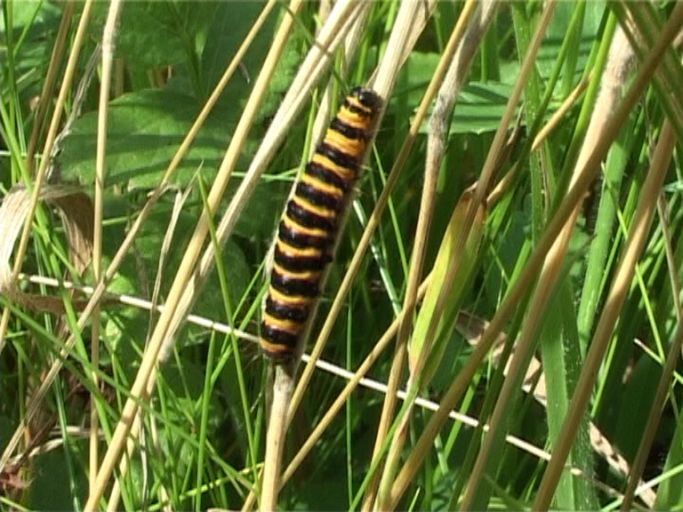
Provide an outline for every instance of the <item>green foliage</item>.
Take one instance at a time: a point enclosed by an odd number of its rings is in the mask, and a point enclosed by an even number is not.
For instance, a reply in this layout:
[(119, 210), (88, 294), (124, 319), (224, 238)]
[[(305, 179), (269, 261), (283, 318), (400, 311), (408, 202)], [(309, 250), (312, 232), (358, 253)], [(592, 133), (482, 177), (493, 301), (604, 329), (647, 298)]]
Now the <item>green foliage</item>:
[[(160, 182), (165, 170), (197, 113), (197, 106), (192, 97), (165, 90), (144, 90), (139, 92), (127, 94), (113, 101), (110, 110), (110, 120), (108, 132), (108, 166), (107, 183), (111, 185), (127, 184), (129, 188), (152, 188)], [(72, 132), (65, 142), (64, 151), (60, 159), (65, 180), (87, 184), (94, 183), (97, 112), (88, 112), (75, 123)], [(212, 126), (206, 126), (179, 168), (173, 181), (183, 187), (188, 185), (195, 172), (206, 169), (210, 175), (205, 179), (212, 179), (226, 143), (224, 134), (225, 124), (214, 121)], [(237, 112), (232, 114), (233, 124)]]
[[(479, 239), (466, 258), (467, 275), (450, 288), (436, 340), (425, 340), (424, 326), (437, 298), (429, 293), (416, 312), (410, 346), (438, 342), (424, 373), (425, 396), (438, 402), (464, 367), (479, 333), (464, 330), (456, 314), (460, 309), (483, 321), (492, 319), (519, 276), (565, 192), (594, 105), (611, 37), (625, 6), (616, 6), (612, 19), (605, 2), (559, 3), (517, 110), (521, 133), (500, 163), (495, 180), (511, 175), (507, 190), (488, 206)], [(106, 269), (264, 6), (263, 1), (125, 1), (115, 49), (117, 60), (107, 123), (103, 264)], [(257, 482), (263, 460), (268, 384), (266, 366), (251, 338), (192, 324), (183, 327), (158, 374), (157, 389), (145, 409), (145, 435), (130, 461), (119, 509), (237, 509)], [(619, 259), (663, 119), (680, 114), (669, 82), (652, 87), (626, 124), (604, 162), (604, 174), (585, 199), (557, 285), (532, 337), (546, 375), (526, 376), (545, 385), (547, 407), (520, 390), (512, 396), (503, 431), (549, 452), (555, 446)], [(617, 506), (605, 486), (622, 493), (626, 476), (610, 467), (587, 437), (590, 421), (606, 435), (605, 443), (631, 461), (638, 450), (677, 321), (677, 291), (670, 291), (681, 270), (681, 159), (677, 152), (662, 195), (670, 214), (652, 230), (569, 461), (591, 478), (564, 472), (552, 506), (565, 510)], [(0, 473), (0, 508), (80, 509), (87, 495), (88, 440), (73, 433), (89, 426), (89, 393), (94, 393), (104, 440), (109, 441), (140, 365), (141, 356), (158, 315), (111, 295), (103, 301), (98, 390), (92, 383), (90, 324), (82, 333), (27, 436), (42, 446), (51, 438), (62, 441), (58, 448), (20, 462), (21, 473)], [(279, 2), (243, 59), (118, 269), (107, 291), (149, 301), (158, 279), (160, 305), (164, 303), (227, 149), (285, 10)], [(535, 30), (543, 2), (501, 4), (452, 113), (422, 277), (434, 268), (439, 282), (453, 259), (445, 241), (457, 231), (449, 224), (461, 193), (479, 178)], [(217, 250), (217, 260), (190, 312), (256, 336), (270, 243), (293, 181), (314, 141), (310, 136), (323, 88), (315, 90), (242, 211), (232, 237)], [(424, 122), (374, 239), (322, 358), (354, 371), (401, 309), (419, 207), (429, 126)], [(0, 1), (0, 190), (4, 194), (29, 176), (25, 158), (33, 128), (41, 121), (37, 154), (41, 153), (49, 118), (36, 120), (35, 99), (42, 91), (65, 3)], [(402, 68), (335, 257), (313, 329), (315, 338), (410, 126), (463, 4), (441, 2)], [(363, 498), (383, 397), (375, 391), (357, 389), (281, 494), (282, 509), (346, 509)], [(69, 317), (21, 306), (3, 294), (1, 302), (11, 313), (6, 346), (0, 353), (0, 450), (23, 418), (32, 394), (59, 353), (84, 294), (21, 281), (21, 291), (50, 296), (72, 313)], [(80, 98), (74, 93), (103, 29), (109, 3), (97, 2), (64, 114), (78, 113), (72, 124), (61, 123), (51, 180), (77, 184), (90, 194), (94, 187), (100, 68)], [(430, 444), (430, 452), (398, 507), (439, 511), (459, 506), (485, 433), (452, 420)], [(236, 191), (319, 26), (317, 3), (302, 9), (211, 226), (211, 236)], [(547, 463), (501, 436), (473, 501), (479, 509), (507, 509), (531, 506)], [(655, 507), (679, 510), (683, 486), (677, 372), (645, 477), (661, 477)], [(374, 2), (357, 52), (350, 60), (335, 53), (330, 76), (338, 91), (368, 80), (385, 51), (398, 2)], [(508, 354), (528, 316), (533, 283), (524, 292), (505, 331), (509, 349), (482, 363), (469, 383), (457, 410), (486, 423), (497, 401)], [(66, 262), (64, 225), (47, 209), (40, 209), (23, 272), (94, 285), (92, 271), (77, 276)], [(290, 461), (347, 381), (319, 370), (315, 374), (289, 432), (285, 461)], [(588, 73), (595, 78), (536, 151), (530, 142)], [(433, 414), (420, 406), (412, 413), (407, 450), (412, 448)], [(660, 20), (646, 34), (657, 35), (668, 6), (645, 4), (636, 18)], [(373, 379), (387, 382), (393, 354), (390, 348), (369, 372)], [(169, 236), (175, 193), (188, 192)], [(676, 60), (661, 71), (675, 85), (682, 75)], [(67, 57), (82, 7), (79, 3), (67, 37)], [(667, 261), (663, 222), (671, 235), (673, 263)], [(60, 62), (57, 83), (62, 83), (64, 63)], [(57, 91), (48, 100), (51, 115)]]

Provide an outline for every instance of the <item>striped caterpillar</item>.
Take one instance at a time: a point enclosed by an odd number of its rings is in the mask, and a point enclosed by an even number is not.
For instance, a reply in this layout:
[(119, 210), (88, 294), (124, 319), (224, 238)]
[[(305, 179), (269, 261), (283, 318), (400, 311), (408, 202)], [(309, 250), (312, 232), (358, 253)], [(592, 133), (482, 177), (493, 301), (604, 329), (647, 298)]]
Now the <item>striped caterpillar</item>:
[(264, 354), (276, 362), (283, 362), (293, 358), (312, 306), (320, 292), (319, 288), (322, 275), (331, 257), (338, 227), (367, 153), (381, 103), (380, 97), (374, 91), (356, 86), (346, 98), (296, 185), (294, 194), (288, 202), (279, 224), (274, 250), (274, 257), (261, 327), (260, 344)]

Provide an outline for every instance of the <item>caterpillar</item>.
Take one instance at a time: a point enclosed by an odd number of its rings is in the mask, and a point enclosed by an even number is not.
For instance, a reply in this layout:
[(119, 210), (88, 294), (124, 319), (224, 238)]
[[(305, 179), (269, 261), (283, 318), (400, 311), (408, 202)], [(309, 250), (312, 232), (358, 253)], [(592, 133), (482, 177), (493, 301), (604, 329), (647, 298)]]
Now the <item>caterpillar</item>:
[(276, 363), (293, 359), (312, 306), (320, 292), (319, 285), (326, 266), (331, 260), (338, 225), (358, 177), (368, 149), (381, 103), (380, 97), (372, 90), (356, 86), (347, 96), (297, 183), (292, 197), (287, 203), (279, 224), (274, 245), (273, 262), (261, 326), (260, 345), (264, 354)]

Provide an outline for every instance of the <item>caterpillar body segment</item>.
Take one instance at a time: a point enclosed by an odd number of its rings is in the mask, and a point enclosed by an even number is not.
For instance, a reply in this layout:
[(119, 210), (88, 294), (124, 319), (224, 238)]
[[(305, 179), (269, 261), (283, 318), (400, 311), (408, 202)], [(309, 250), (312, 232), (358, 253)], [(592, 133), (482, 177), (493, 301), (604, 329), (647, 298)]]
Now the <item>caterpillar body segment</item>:
[(264, 354), (276, 362), (283, 362), (295, 356), (298, 344), (313, 304), (320, 292), (319, 288), (324, 269), (330, 261), (337, 230), (370, 144), (381, 101), (378, 95), (369, 89), (356, 87), (346, 98), (296, 185), (294, 194), (288, 202), (278, 227), (274, 250), (274, 257), (261, 327), (260, 344)]

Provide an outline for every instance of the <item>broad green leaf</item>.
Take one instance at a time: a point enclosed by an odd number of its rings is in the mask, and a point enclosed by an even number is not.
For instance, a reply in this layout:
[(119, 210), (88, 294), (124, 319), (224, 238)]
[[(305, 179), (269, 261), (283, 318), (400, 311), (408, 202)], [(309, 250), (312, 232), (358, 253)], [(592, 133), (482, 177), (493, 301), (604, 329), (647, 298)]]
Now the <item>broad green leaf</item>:
[(487, 82), (489, 83), (471, 83), (464, 87), (457, 101), (452, 118), (449, 134), (462, 133), (470, 133), (479, 134), (497, 130), (503, 115), (509, 97), (512, 91), (512, 85), (504, 83)]
[(256, 188), (253, 197), (258, 199), (248, 202), (235, 227), (235, 232), (251, 240), (263, 240), (270, 241), (273, 237), (282, 212), (285, 208), (286, 202), (292, 183), (283, 181), (260, 181)]
[[(128, 184), (128, 188), (151, 188), (158, 185), (164, 172), (195, 118), (199, 108), (194, 98), (165, 90), (144, 90), (137, 93), (127, 94), (111, 102), (109, 114), (108, 133), (106, 186)], [(211, 181), (226, 148), (235, 118), (240, 113), (224, 110), (213, 114), (202, 129), (189, 152), (180, 165), (172, 182), (182, 186), (186, 185), (197, 170), (201, 169), (207, 181)], [(60, 161), (63, 179), (89, 185), (94, 183), (97, 116), (96, 112), (89, 112), (74, 123), (71, 133), (66, 137)]]
[[(117, 41), (117, 57), (123, 58), (128, 66), (145, 69), (177, 64), (196, 60), (201, 53), (205, 42), (209, 25), (220, 3), (204, 1), (200, 2), (167, 0), (156, 0), (152, 1), (138, 1), (125, 3), (122, 10)], [(102, 4), (95, 24), (91, 27), (95, 37), (101, 37), (102, 27), (105, 20), (107, 4)]]
[[(201, 54), (201, 63), (202, 84), (204, 94), (208, 95), (215, 86), (234, 57), (263, 7), (263, 2), (240, 1), (242, 2), (214, 2), (216, 7), (209, 25), (207, 39)], [(234, 87), (250, 88), (259, 70), (271, 42), (275, 16), (271, 13), (270, 17), (250, 47), (241, 63), (240, 70), (234, 75), (223, 97), (225, 101), (234, 105), (235, 93)]]
[[(463, 134), (480, 134), (497, 130), (505, 110), (508, 99), (512, 91), (512, 84), (490, 81), (486, 83), (473, 82), (463, 87), (455, 106), (448, 135)], [(428, 130), (428, 125), (424, 122), (420, 129), (421, 133), (426, 134)]]
[[(83, 473), (79, 471), (74, 471), (73, 461), (73, 455), (65, 455), (64, 450), (56, 450), (37, 456), (33, 463), (33, 470), (30, 474), (31, 481), (28, 499), (24, 504), (31, 510), (63, 510), (72, 509), (75, 505), (74, 496), (85, 494), (87, 487), (87, 482)], [(66, 457), (70, 457), (71, 461), (67, 461)], [(77, 477), (75, 482), (71, 477)]]

